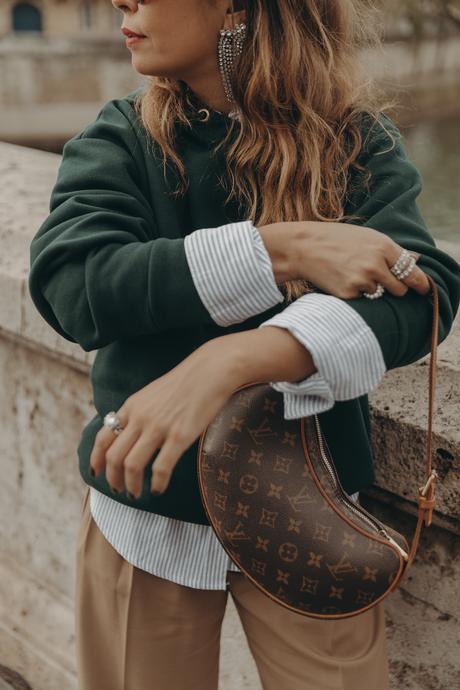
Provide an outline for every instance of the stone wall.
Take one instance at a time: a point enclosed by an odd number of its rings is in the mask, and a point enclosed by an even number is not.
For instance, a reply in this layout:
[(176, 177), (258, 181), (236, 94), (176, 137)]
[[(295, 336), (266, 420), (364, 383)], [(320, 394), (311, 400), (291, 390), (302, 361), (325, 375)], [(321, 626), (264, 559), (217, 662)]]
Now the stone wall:
[[(89, 368), (95, 355), (58, 336), (39, 315), (29, 297), (26, 283), (31, 239), (48, 212), (49, 195), (57, 173), (60, 156), (0, 142), (0, 236), (3, 249), (0, 260), (0, 413), (4, 421), (0, 444), (3, 469), (0, 496), (0, 663), (21, 673), (36, 690), (76, 690), (73, 623), (74, 551), (84, 487), (78, 472), (76, 450), (81, 428), (93, 415)], [(439, 349), (437, 412), (435, 423), (435, 465), (441, 477), (438, 488), (438, 507), (432, 527), (423, 531), (417, 559), (404, 584), (387, 599), (387, 616), (394, 690), (452, 690), (460, 684), (459, 626), (460, 604), (455, 589), (460, 564), (459, 467), (460, 436), (458, 420), (460, 362), (459, 355), (460, 324), (458, 320), (452, 333)], [(389, 373), (371, 397), (377, 477), (375, 486), (363, 493), (362, 501), (376, 514), (411, 537), (414, 524), (414, 499), (423, 475), (424, 430), (426, 423), (427, 359)], [(260, 689), (255, 667), (230, 597), (223, 628), (221, 690)], [(460, 246), (438, 243), (460, 260)]]

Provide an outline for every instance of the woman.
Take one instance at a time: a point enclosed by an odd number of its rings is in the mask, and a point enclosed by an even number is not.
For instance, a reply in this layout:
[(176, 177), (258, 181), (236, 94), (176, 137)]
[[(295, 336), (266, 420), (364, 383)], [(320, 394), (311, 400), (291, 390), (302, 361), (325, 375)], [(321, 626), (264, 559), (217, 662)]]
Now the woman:
[[(78, 449), (80, 474), (87, 485), (77, 546), (76, 626), (79, 690), (217, 689), (220, 632), (229, 590), (232, 594), (265, 690), (388, 689), (389, 684), (383, 603), (358, 616), (332, 623), (295, 614), (264, 596), (230, 561), (211, 529), (201, 502), (196, 475), (197, 438), (240, 384), (264, 380), (283, 393), (285, 418), (319, 413), (344, 489), (354, 496), (373, 479), (367, 396), (388, 369), (414, 362), (429, 351), (432, 309), (426, 272), (436, 280), (440, 296), (440, 341), (447, 336), (460, 300), (460, 266), (436, 246), (415, 203), (422, 182), (375, 90), (358, 70), (356, 43), (374, 36), (372, 16), (353, 0), (252, 0), (239, 3), (228, 0), (111, 0), (123, 12), (123, 30), (141, 36), (129, 42), (134, 70), (149, 77), (146, 86), (105, 104), (96, 119), (66, 143), (50, 205), (50, 213), (31, 242), (30, 293), (39, 312), (61, 336), (97, 353), (91, 374), (96, 414), (84, 429)], [(240, 39), (227, 46), (221, 28), (232, 30)]]

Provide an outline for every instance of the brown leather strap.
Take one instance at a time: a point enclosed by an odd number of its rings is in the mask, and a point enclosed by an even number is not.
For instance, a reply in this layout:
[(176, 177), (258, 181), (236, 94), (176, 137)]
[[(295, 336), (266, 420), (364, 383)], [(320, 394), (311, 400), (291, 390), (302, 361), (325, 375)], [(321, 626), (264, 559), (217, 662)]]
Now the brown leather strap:
[(418, 514), (416, 527), (409, 554), (405, 570), (407, 572), (414, 559), (418, 545), (423, 521), (426, 526), (430, 526), (432, 519), (432, 515), (435, 504), (435, 481), (437, 477), (437, 473), (432, 467), (432, 430), (436, 377), (437, 353), (439, 318), (439, 302), (437, 286), (431, 276), (427, 275), (429, 281), (432, 289), (433, 303), (433, 321), (432, 326), (431, 351), (429, 369), (429, 381), (428, 422), (426, 446), (426, 481), (424, 486), (419, 487), (417, 499), (418, 503)]

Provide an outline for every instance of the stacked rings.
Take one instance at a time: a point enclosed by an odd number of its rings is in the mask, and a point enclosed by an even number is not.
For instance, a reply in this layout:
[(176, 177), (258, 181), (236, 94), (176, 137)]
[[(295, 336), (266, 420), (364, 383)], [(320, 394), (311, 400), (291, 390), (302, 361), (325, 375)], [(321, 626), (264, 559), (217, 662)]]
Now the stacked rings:
[[(391, 273), (400, 280), (404, 280), (413, 270), (416, 264), (416, 259), (405, 249), (403, 249), (396, 262), (390, 268)], [(363, 296), (369, 299), (377, 299), (383, 295), (385, 288), (378, 282), (375, 292), (371, 293), (363, 292)]]
[(414, 268), (416, 263), (416, 259), (404, 248), (398, 259), (394, 265), (389, 269), (399, 280), (403, 280), (405, 278), (411, 273)]

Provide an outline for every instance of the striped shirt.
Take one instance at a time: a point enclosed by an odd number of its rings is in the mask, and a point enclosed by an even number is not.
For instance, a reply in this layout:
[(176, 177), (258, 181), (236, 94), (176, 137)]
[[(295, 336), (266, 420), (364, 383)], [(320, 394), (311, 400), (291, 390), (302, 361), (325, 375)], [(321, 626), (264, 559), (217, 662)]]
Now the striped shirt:
[[(336, 400), (351, 399), (371, 391), (378, 385), (386, 370), (379, 343), (366, 322), (342, 300), (330, 295), (310, 293), (298, 298), (279, 313), (260, 324), (259, 328), (271, 325), (288, 329), (311, 353), (317, 372), (301, 381), (269, 382), (273, 388), (283, 393), (284, 418), (291, 419), (318, 413), (331, 408)], [(211, 526), (182, 521), (135, 508), (118, 502), (90, 486), (90, 509), (94, 520), (109, 543), (131, 564), (148, 572), (186, 586), (204, 589), (227, 589), (227, 570), (240, 571), (219, 542)], [(271, 260), (260, 234), (250, 220), (215, 227), (198, 229), (185, 237), (185, 250), (194, 283), (202, 301), (217, 324), (224, 326), (239, 322), (264, 311), (284, 299), (275, 282)], [(358, 492), (350, 496), (357, 502)]]

